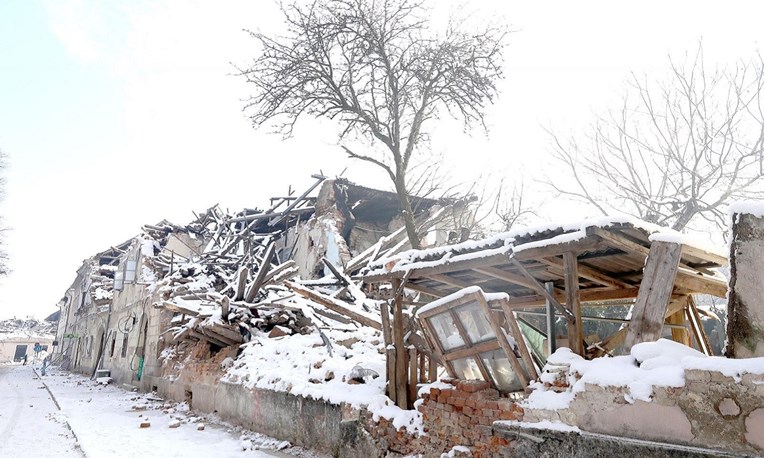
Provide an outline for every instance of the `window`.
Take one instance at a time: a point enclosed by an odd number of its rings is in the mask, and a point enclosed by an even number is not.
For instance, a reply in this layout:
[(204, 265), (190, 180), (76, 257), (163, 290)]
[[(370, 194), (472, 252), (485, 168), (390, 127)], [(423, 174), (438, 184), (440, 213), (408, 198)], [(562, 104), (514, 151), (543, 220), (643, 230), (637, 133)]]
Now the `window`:
[(114, 290), (120, 291), (124, 289), (124, 284), (129, 283), (136, 283), (139, 253), (128, 253), (127, 257), (122, 262), (114, 275)]
[(129, 335), (128, 334), (124, 334), (123, 336), (123, 340), (121, 353), (121, 357), (125, 358), (127, 356), (128, 344), (128, 339)]
[[(434, 306), (422, 308), (416, 315), (426, 333), (429, 344), (440, 354), (450, 376), (465, 380), (481, 380), (490, 381), (494, 387), (503, 392), (510, 392), (522, 390), (528, 382), (536, 377), (536, 369), (521, 334), (514, 316), (505, 297), (494, 295), (487, 297), (479, 288), (471, 288), (456, 293), (440, 300)], [(504, 313), (504, 319), (498, 316)]]
[(81, 284), (80, 295), (80, 306), (78, 307), (82, 307), (85, 305), (88, 292), (87, 284), (87, 280), (83, 280)]
[(110, 357), (113, 357), (114, 355), (116, 340), (116, 335), (113, 335), (110, 350)]

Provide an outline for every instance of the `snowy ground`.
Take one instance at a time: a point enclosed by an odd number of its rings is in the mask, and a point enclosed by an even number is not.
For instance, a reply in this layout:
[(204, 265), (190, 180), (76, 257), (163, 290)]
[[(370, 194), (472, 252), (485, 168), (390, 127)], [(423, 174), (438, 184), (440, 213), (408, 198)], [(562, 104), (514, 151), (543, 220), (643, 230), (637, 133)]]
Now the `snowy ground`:
[[(55, 456), (90, 457), (141, 457), (152, 456), (175, 457), (250, 457), (287, 456), (320, 457), (314, 453), (291, 447), (286, 443), (225, 424), (211, 417), (202, 417), (188, 410), (184, 404), (165, 402), (151, 395), (126, 391), (111, 385), (105, 386), (78, 375), (52, 370), (43, 378), (38, 377), (40, 367), (12, 365), (0, 366), (0, 457), (51, 457)], [(147, 429), (139, 426), (144, 420), (151, 424)]]

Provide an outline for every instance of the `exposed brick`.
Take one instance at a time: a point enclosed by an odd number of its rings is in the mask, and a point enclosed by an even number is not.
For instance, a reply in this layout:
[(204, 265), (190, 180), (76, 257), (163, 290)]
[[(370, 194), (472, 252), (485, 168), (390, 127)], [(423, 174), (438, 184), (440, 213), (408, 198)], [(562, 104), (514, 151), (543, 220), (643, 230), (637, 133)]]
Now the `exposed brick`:
[(470, 398), (465, 401), (465, 406), (468, 407), (475, 408), (477, 405), (476, 400), (471, 398)]
[(441, 390), (437, 388), (430, 388), (430, 396), (435, 399), (441, 394)]
[(473, 393), (490, 388), (491, 384), (489, 382), (481, 381), (463, 381), (457, 388), (469, 393)]
[(464, 406), (466, 401), (466, 399), (464, 398), (454, 398), (453, 400), (453, 404), (456, 406)]
[(454, 406), (450, 404), (445, 404), (444, 406), (444, 410), (447, 412), (453, 412), (454, 410)]
[(463, 407), (463, 413), (466, 415), (471, 415), (474, 413), (474, 409), (473, 408), (466, 405), (466, 406)]
[(438, 403), (446, 403), (448, 399), (448, 395), (447, 394), (442, 392), (438, 397), (437, 400)]
[(490, 437), (491, 437), (493, 433), (493, 429), (492, 426), (488, 426), (480, 425), (482, 426), (477, 426), (476, 429), (479, 433), (481, 436)]

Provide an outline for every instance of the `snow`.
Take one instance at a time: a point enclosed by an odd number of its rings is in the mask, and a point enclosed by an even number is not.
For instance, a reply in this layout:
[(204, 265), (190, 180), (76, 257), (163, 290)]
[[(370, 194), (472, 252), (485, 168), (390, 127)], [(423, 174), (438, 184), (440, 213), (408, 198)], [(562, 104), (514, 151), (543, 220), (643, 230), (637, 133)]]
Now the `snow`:
[(429, 392), (431, 388), (439, 389), (441, 390), (454, 389), (454, 386), (451, 384), (439, 381), (421, 385), (418, 391), (418, 397), (424, 394)]
[[(640, 343), (634, 346), (629, 355), (606, 358), (598, 358), (588, 361), (577, 355), (567, 348), (560, 348), (549, 358), (540, 382), (531, 383), (533, 391), (523, 403), (524, 408), (555, 410), (567, 408), (578, 392), (585, 391), (587, 385), (626, 387), (625, 401), (633, 403), (637, 400), (650, 402), (654, 387), (681, 387), (685, 385), (685, 370), (694, 369), (718, 371), (737, 380), (745, 373), (763, 374), (763, 358), (739, 359), (729, 359), (721, 357), (709, 357), (691, 348), (667, 339), (660, 339), (655, 342)], [(565, 370), (570, 388), (562, 392), (557, 392), (546, 388), (543, 382), (551, 383), (555, 378), (555, 374), (549, 372)]]
[[(385, 378), (386, 370), (383, 344), (378, 332), (370, 328), (360, 328), (352, 333), (330, 329), (322, 330), (330, 341), (334, 342), (332, 356), (328, 352), (318, 332), (305, 335), (297, 334), (276, 339), (269, 338), (263, 333), (256, 330), (251, 341), (242, 345), (242, 353), (222, 378), (224, 382), (242, 384), (247, 387), (275, 390), (339, 404), (344, 402), (358, 408), (367, 405), (371, 399), (385, 392)], [(364, 370), (364, 383), (352, 384), (348, 382), (357, 374), (361, 373), (360, 369), (374, 372), (380, 376), (374, 377)], [(337, 343), (351, 338), (359, 339), (349, 349)]]
[(414, 316), (419, 316), (420, 314), (438, 307), (458, 300), (465, 296), (477, 293), (481, 293), (487, 302), (502, 300), (509, 300), (509, 295), (505, 293), (485, 293), (479, 286), (470, 286), (434, 301), (427, 304), (419, 308)]
[(538, 429), (544, 429), (565, 432), (575, 432), (580, 433), (581, 429), (575, 426), (569, 425), (557, 420), (553, 421), (549, 420), (544, 420), (537, 422), (524, 422), (509, 420), (504, 420), (493, 423), (502, 425), (515, 426), (529, 429), (533, 428)]
[[(587, 229), (592, 227), (605, 228), (614, 226), (627, 225), (640, 229), (657, 239), (677, 241), (700, 249), (707, 252), (725, 256), (725, 252), (720, 247), (712, 246), (707, 242), (687, 236), (671, 229), (652, 224), (627, 215), (616, 215), (605, 217), (588, 219), (567, 224), (551, 224), (517, 229), (477, 241), (468, 241), (456, 244), (421, 250), (408, 250), (390, 257), (380, 259), (370, 264), (364, 275), (382, 275), (392, 272), (402, 273), (412, 269), (419, 269), (444, 265), (451, 263), (496, 255), (517, 253), (534, 248), (577, 241), (587, 236)], [(540, 240), (516, 244), (518, 238), (543, 234), (552, 231), (561, 231), (558, 235)]]
[(378, 421), (381, 417), (391, 421), (392, 425), (397, 429), (405, 427), (409, 434), (416, 434), (420, 435), (424, 434), (424, 428), (422, 418), (422, 414), (417, 410), (404, 410), (397, 406), (386, 395), (379, 395), (373, 397), (369, 403), (368, 409), (371, 414), (374, 421)]
[(763, 210), (764, 206), (762, 200), (751, 200), (749, 201), (738, 201), (733, 203), (729, 206), (728, 213), (729, 215), (746, 214), (750, 214), (757, 217), (763, 217)]
[(471, 454), (471, 449), (466, 446), (460, 445), (456, 445), (447, 453), (442, 453), (440, 458), (453, 458), (459, 454)]
[[(15, 449), (8, 453), (0, 447), (2, 457), (73, 456), (72, 441), (68, 444), (56, 434), (67, 434), (62, 425), (69, 425), (76, 436), (76, 442), (86, 456), (98, 457), (121, 456), (204, 457), (265, 457), (274, 455), (256, 449), (277, 450), (290, 444), (224, 423), (212, 415), (202, 417), (190, 410), (187, 405), (158, 400), (156, 395), (129, 392), (114, 386), (102, 386), (82, 376), (61, 372), (54, 369), (41, 379), (53, 393), (62, 409), (50, 423), (39, 420), (28, 428), (28, 443), (23, 450)], [(45, 418), (45, 413), (55, 408), (52, 401), (43, 402), (35, 399), (35, 417)], [(18, 366), (11, 375), (28, 380), (35, 376), (30, 366)], [(28, 450), (44, 437), (43, 449), (48, 453), (38, 453)], [(5, 416), (6, 403), (0, 403), (0, 423)], [(149, 428), (138, 428), (143, 420), (151, 424)], [(242, 445), (249, 441), (248, 453), (243, 453)], [(39, 394), (48, 395), (47, 391), (34, 389)], [(200, 423), (206, 426), (201, 430), (197, 429)]]

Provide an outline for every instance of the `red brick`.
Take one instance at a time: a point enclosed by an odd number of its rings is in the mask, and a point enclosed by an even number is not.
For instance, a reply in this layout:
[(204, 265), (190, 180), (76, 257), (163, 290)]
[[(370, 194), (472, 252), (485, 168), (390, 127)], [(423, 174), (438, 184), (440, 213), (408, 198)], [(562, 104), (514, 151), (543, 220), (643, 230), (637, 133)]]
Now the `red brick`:
[(444, 406), (444, 410), (447, 412), (453, 412), (454, 410), (454, 406), (450, 404), (445, 404)]
[(438, 397), (437, 400), (438, 403), (446, 403), (448, 399), (448, 395), (442, 392)]
[(464, 398), (453, 398), (452, 400), (454, 405), (457, 406), (464, 406), (466, 401), (466, 399)]
[(467, 399), (465, 402), (465, 406), (468, 407), (474, 408), (478, 405), (477, 404), (475, 399)]
[(485, 416), (482, 416), (478, 417), (478, 424), (487, 426), (492, 424), (495, 420), (495, 419)]
[(491, 384), (489, 382), (481, 381), (463, 381), (457, 388), (469, 393), (474, 393), (485, 389), (490, 388)]

